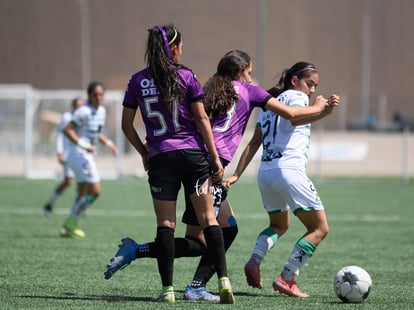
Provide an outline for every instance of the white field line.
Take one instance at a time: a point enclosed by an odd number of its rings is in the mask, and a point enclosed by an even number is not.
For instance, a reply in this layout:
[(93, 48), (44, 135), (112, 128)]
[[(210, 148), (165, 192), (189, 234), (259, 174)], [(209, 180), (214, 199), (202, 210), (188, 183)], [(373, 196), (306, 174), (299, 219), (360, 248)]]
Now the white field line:
[[(339, 216), (333, 215), (328, 215), (328, 221), (343, 222), (397, 222), (401, 221), (400, 217), (396, 215), (379, 215), (365, 214), (359, 215), (343, 215)], [(130, 210), (122, 210), (118, 209), (114, 210), (102, 210), (91, 208), (86, 211), (87, 214), (93, 216), (114, 217), (155, 217), (154, 213), (151, 207), (149, 205), (147, 209), (134, 211)], [(20, 207), (0, 207), (0, 214), (32, 215), (43, 214), (42, 208)], [(236, 217), (240, 219), (266, 219), (267, 217), (266, 212), (260, 213), (236, 213)], [(66, 208), (54, 208), (54, 214), (59, 215), (68, 215), (70, 209)]]

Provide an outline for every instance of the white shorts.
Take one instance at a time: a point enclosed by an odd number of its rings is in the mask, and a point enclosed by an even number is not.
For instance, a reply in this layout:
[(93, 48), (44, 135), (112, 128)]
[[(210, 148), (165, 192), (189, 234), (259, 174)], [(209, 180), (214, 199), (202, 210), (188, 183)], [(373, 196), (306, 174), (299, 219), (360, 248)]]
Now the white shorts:
[(293, 169), (285, 169), (275, 168), (277, 169), (265, 170), (259, 170), (258, 177), (258, 183), (261, 194), (264, 207), (268, 213), (271, 213), (285, 211), (290, 208), (295, 214), (301, 210), (323, 210), (324, 207), (316, 190), (311, 180), (308, 179), (305, 171)]
[(63, 165), (63, 174), (65, 178), (74, 178), (75, 176), (74, 172), (73, 171), (69, 166), (66, 161)]
[(86, 152), (81, 152), (74, 150), (69, 152), (66, 161), (68, 166), (74, 171), (75, 177), (77, 183), (96, 183), (100, 182), (100, 177), (95, 161), (94, 154)]

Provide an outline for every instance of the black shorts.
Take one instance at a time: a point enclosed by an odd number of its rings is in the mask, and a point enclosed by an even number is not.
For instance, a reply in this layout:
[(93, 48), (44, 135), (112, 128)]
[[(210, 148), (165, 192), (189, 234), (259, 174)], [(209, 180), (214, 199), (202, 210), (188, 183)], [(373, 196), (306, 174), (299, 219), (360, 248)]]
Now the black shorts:
[(182, 184), (186, 192), (190, 194), (195, 192), (197, 184), (202, 184), (211, 175), (211, 170), (207, 155), (204, 151), (197, 149), (189, 149), (185, 150), (179, 150), (162, 153), (149, 159), (149, 170), (148, 175), (151, 194), (154, 199), (163, 200), (176, 201)]
[[(193, 205), (189, 196), (191, 192), (184, 191), (185, 197), (185, 210), (182, 217), (182, 222), (186, 224), (196, 226), (200, 226), (196, 216)], [(220, 209), (221, 202), (227, 198), (227, 190), (222, 186), (222, 182), (220, 181), (212, 184), (214, 200), (213, 205), (216, 217), (218, 217)], [(221, 158), (222, 166), (225, 167), (229, 162)], [(211, 158), (209, 155), (209, 159), (211, 162)]]

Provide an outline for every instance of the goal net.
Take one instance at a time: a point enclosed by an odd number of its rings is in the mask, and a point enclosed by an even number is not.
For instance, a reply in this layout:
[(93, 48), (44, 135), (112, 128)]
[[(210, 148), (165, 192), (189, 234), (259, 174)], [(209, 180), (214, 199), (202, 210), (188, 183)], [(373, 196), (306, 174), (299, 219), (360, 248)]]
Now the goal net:
[[(62, 169), (57, 160), (56, 151), (56, 142), (57, 127), (64, 112), (70, 111), (71, 101), (76, 97), (86, 98), (86, 90), (38, 90), (27, 84), (0, 84), (0, 176), (23, 176), (27, 178), (57, 178), (61, 176)], [(106, 146), (98, 145), (97, 165), (102, 178), (117, 178), (125, 174), (143, 175), (143, 170), (137, 153), (132, 151), (121, 130), (121, 119), (123, 92), (116, 90), (106, 90), (104, 104), (107, 110), (107, 119), (104, 131), (106, 135), (116, 143), (120, 152), (118, 156), (113, 156)], [(141, 126), (138, 121), (137, 128), (138, 132)]]

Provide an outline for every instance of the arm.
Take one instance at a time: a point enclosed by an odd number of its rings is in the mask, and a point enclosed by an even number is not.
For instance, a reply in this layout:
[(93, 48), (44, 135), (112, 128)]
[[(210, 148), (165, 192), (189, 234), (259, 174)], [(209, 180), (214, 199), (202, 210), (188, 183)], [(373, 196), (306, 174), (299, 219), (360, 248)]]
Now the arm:
[(317, 96), (312, 105), (308, 107), (288, 106), (281, 102), (275, 98), (271, 97), (265, 105), (264, 108), (269, 110), (277, 114), (286, 119), (293, 121), (305, 117), (317, 116), (321, 114), (328, 105), (328, 101), (322, 96)]
[(262, 142), (262, 133), (261, 128), (258, 124), (255, 129), (254, 133), (249, 143), (248, 143), (243, 151), (238, 163), (237, 167), (233, 175), (233, 176), (227, 178), (223, 181), (223, 185), (226, 189), (230, 189), (231, 185), (237, 182), (240, 177), (256, 153)]
[(73, 143), (78, 145), (84, 149), (89, 152), (94, 152), (95, 149), (94, 148), (90, 143), (84, 141), (79, 138), (75, 131), (75, 125), (71, 122), (70, 122), (64, 127), (63, 132), (68, 138), (68, 139), (72, 141)]
[(148, 169), (148, 160), (149, 158), (147, 149), (143, 143), (133, 125), (134, 120), (136, 112), (136, 110), (130, 108), (124, 107), (122, 113), (122, 117), (121, 124), (122, 130), (128, 140), (137, 151), (141, 155), (143, 164), (145, 171), (149, 170)]
[(328, 107), (322, 112), (318, 115), (312, 116), (307, 116), (300, 118), (296, 118), (295, 120), (291, 120), (291, 122), (293, 126), (297, 126), (309, 124), (317, 121), (327, 116), (332, 113), (333, 107), (334, 106), (329, 106), (331, 107)]
[(213, 161), (213, 170), (214, 172), (213, 177), (213, 181), (218, 181), (223, 177), (224, 169), (222, 165), (214, 142), (213, 135), (209, 118), (205, 111), (203, 103), (204, 102), (199, 101), (191, 103), (191, 109), (196, 125), (199, 130), (204, 142), (206, 145), (212, 157)]
[(295, 126), (303, 125), (315, 122), (331, 114), (333, 110), (333, 108), (339, 105), (340, 101), (340, 97), (336, 95), (332, 95), (328, 100), (328, 104), (329, 104), (319, 115), (311, 116), (306, 116), (298, 118), (294, 119), (296, 120), (291, 120), (292, 125)]
[(117, 147), (116, 146), (113, 142), (113, 141), (108, 138), (104, 133), (100, 133), (99, 136), (99, 140), (101, 143), (106, 145), (111, 151), (114, 155), (117, 155), (118, 151)]

